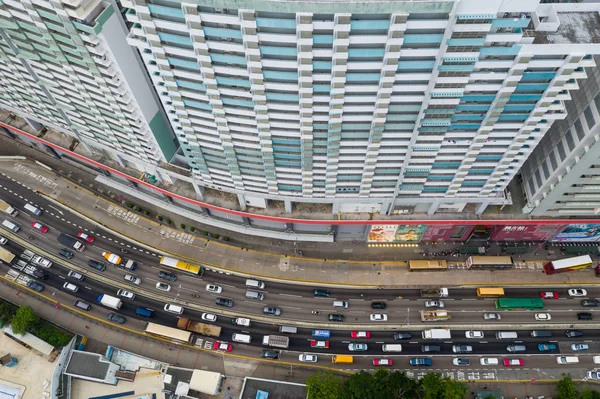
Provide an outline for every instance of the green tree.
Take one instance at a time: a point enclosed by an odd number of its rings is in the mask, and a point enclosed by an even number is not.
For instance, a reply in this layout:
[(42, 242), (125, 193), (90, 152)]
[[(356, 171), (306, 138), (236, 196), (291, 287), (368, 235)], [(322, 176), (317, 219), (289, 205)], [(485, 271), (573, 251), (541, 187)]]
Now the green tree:
[(13, 316), (14, 312), (12, 307), (6, 303), (0, 301), (0, 325), (4, 325), (8, 323), (10, 323), (9, 322)]
[(420, 380), (421, 384), (422, 392), (421, 399), (438, 399), (443, 397), (444, 389), (442, 383), (441, 375), (438, 373), (428, 373)]
[(342, 399), (341, 395), (343, 383), (341, 378), (330, 372), (319, 371), (308, 378), (306, 382), (307, 387), (308, 399)]
[(39, 317), (34, 313), (33, 309), (29, 306), (25, 306), (19, 308), (16, 312), (11, 321), (11, 325), (14, 332), (18, 334), (23, 334), (27, 332), (30, 327), (39, 321)]
[(579, 399), (580, 395), (570, 375), (571, 374), (562, 373), (563, 378), (558, 381), (555, 388), (557, 393), (556, 399)]
[(363, 370), (352, 375), (345, 383), (342, 390), (342, 397), (345, 399), (372, 399), (381, 398), (381, 396), (376, 396), (374, 391), (376, 386), (373, 375)]
[(416, 380), (407, 376), (404, 372), (396, 371), (390, 374), (390, 383), (394, 388), (398, 399), (413, 399), (419, 397), (420, 383)]
[(581, 399), (600, 399), (600, 392), (594, 391), (589, 389), (585, 389), (581, 394)]
[(465, 398), (468, 391), (468, 388), (466, 384), (456, 381), (447, 377), (447, 378), (443, 379), (443, 394), (440, 398), (447, 399), (461, 399)]

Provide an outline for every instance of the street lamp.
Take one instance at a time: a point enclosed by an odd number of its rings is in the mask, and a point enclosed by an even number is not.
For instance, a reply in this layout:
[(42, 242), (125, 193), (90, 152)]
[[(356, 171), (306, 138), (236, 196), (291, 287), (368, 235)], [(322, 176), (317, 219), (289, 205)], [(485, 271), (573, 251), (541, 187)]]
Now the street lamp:
[(180, 290), (182, 286), (181, 283), (178, 287), (178, 289), (175, 299), (174, 297), (174, 302), (177, 302), (177, 298), (178, 298), (180, 294)]

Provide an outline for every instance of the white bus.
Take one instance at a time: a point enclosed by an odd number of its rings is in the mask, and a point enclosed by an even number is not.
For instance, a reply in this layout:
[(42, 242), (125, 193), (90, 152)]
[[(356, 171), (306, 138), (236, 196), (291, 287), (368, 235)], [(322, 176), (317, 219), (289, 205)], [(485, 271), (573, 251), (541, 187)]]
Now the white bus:
[(551, 274), (571, 271), (578, 270), (590, 267), (593, 265), (593, 259), (588, 255), (579, 256), (563, 259), (550, 262), (544, 266), (545, 274)]

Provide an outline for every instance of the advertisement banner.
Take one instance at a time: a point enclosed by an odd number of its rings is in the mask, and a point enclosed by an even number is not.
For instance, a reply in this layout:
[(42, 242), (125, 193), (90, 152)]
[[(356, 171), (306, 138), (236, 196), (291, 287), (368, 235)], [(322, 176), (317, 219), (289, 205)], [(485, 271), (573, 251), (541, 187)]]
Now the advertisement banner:
[(390, 225), (372, 225), (368, 237), (368, 242), (376, 242), (389, 243), (394, 242), (394, 237), (398, 226)]
[(368, 236), (368, 242), (399, 243), (416, 243), (420, 241), (427, 227), (426, 225), (400, 225), (396, 226), (384, 225), (373, 225)]
[(557, 234), (552, 241), (557, 242), (596, 242), (600, 241), (600, 224), (569, 224)]
[(506, 226), (504, 225), (493, 226), (491, 233), (491, 241), (544, 241), (552, 239), (558, 231), (565, 227), (562, 225), (557, 226), (553, 225), (530, 226), (510, 225)]

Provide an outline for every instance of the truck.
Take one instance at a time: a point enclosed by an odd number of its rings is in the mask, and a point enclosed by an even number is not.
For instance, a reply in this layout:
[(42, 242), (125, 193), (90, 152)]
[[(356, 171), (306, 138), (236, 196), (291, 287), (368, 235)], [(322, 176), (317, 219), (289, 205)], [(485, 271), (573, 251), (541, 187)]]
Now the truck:
[(438, 288), (436, 289), (421, 289), (420, 292), (420, 296), (423, 297), (434, 297), (441, 298), (448, 297), (448, 288)]
[(29, 282), (31, 279), (25, 275), (22, 274), (14, 270), (9, 270), (5, 277), (10, 280), (16, 283), (24, 286), (28, 286)]
[(118, 310), (121, 308), (122, 304), (122, 300), (118, 298), (111, 296), (107, 294), (100, 294), (97, 298), (97, 302), (105, 306), (113, 309)]
[(185, 330), (196, 333), (202, 335), (215, 337), (219, 337), (221, 333), (222, 328), (220, 326), (203, 323), (186, 318), (183, 317), (178, 319), (177, 327), (180, 329)]
[(445, 310), (441, 310), (437, 309), (439, 310), (423, 310), (420, 312), (422, 321), (432, 321), (447, 320), (451, 318), (451, 316), (449, 312)]
[(27, 261), (30, 261), (36, 254), (32, 251), (26, 248), (20, 256), (20, 258), (21, 258)]
[(263, 335), (263, 340), (262, 344), (268, 346), (279, 348), (287, 349), (289, 346), (289, 337), (285, 336), (269, 335), (265, 335), (264, 337)]
[(85, 245), (80, 241), (75, 238), (64, 233), (62, 233), (58, 236), (57, 240), (62, 244), (68, 247), (80, 252), (84, 250), (85, 249)]
[(9, 204), (2, 200), (0, 200), (0, 210), (1, 210), (11, 216), (15, 217), (17, 216), (19, 212)]
[(15, 257), (16, 256), (9, 251), (5, 249), (0, 247), (0, 259), (2, 262), (7, 264), (11, 264), (11, 263)]
[(102, 255), (108, 262), (114, 265), (125, 268), (125, 269), (133, 271), (137, 268), (137, 262), (126, 258), (120, 257), (119, 255), (108, 252), (103, 252)]
[(440, 340), (449, 339), (451, 338), (451, 334), (450, 329), (428, 329), (430, 330), (426, 330), (422, 331), (422, 338), (428, 340)]

